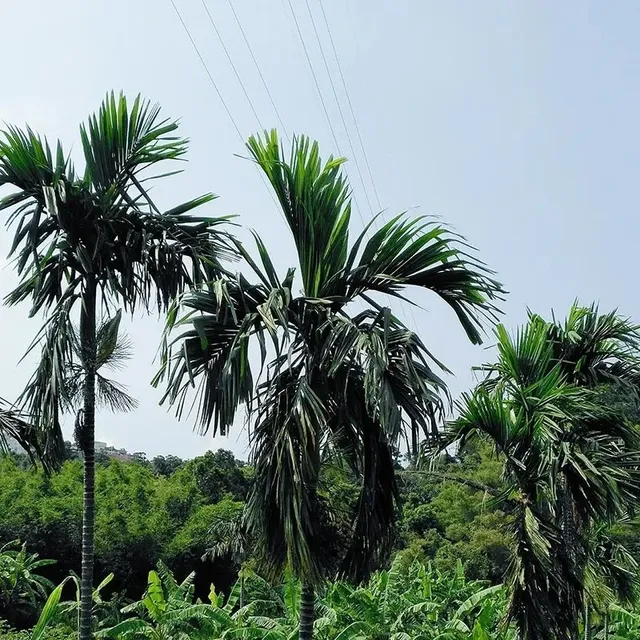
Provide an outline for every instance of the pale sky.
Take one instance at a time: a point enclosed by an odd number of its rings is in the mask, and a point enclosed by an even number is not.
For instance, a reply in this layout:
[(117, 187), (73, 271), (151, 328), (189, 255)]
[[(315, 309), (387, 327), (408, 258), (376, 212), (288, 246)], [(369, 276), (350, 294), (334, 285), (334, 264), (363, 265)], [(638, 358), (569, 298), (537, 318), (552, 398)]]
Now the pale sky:
[[(578, 1), (322, 0), (340, 59), (385, 216), (404, 210), (439, 215), (468, 238), (510, 291), (503, 319), (511, 328), (524, 320), (527, 306), (546, 314), (552, 306), (561, 316), (575, 297), (640, 319), (640, 307), (636, 294), (640, 130), (637, 123), (640, 112), (640, 4), (633, 1)], [(186, 172), (156, 189), (156, 199), (164, 208), (211, 190), (221, 197), (206, 209), (211, 215), (241, 214), (240, 222), (259, 231), (282, 271), (295, 260), (286, 228), (254, 166), (233, 154), (244, 154), (242, 143), (168, 0), (63, 0), (2, 2), (0, 20), (3, 25), (0, 120), (19, 125), (26, 123), (52, 139), (59, 138), (79, 156), (78, 124), (98, 106), (106, 91), (123, 89), (130, 97), (139, 92), (160, 103), (166, 116), (181, 119), (181, 133), (192, 140)], [(288, 132), (305, 133), (319, 140), (323, 154), (352, 155), (312, 27), (306, 0), (291, 0), (338, 140), (336, 149), (298, 36), (288, 0), (231, 0)], [(134, 451), (190, 457), (221, 445), (244, 457), (246, 438), (237, 430), (228, 438), (198, 437), (190, 420), (179, 423), (158, 404), (160, 394), (149, 386), (161, 329), (158, 319), (137, 316), (127, 328), (135, 344), (135, 357), (119, 378), (141, 402), (138, 412), (124, 416), (98, 415), (96, 438)], [(470, 368), (491, 356), (469, 345), (451, 312), (432, 295), (415, 298), (427, 309), (400, 313), (457, 376), (449, 381), (455, 395), (472, 384)], [(260, 129), (200, 0), (174, 0), (244, 138)], [(227, 0), (205, 0), (264, 128), (279, 125)], [(38, 320), (27, 320), (27, 308), (0, 309), (0, 397), (16, 398), (31, 369), (16, 364), (38, 328)], [(375, 199), (333, 58), (319, 0), (309, 0), (373, 206)], [(364, 219), (371, 215), (354, 161), (348, 167), (355, 196)], [(9, 267), (0, 271), (0, 295), (4, 296), (16, 282)], [(6, 256), (9, 236), (0, 229), (0, 255)], [(354, 231), (363, 226), (356, 212)]]

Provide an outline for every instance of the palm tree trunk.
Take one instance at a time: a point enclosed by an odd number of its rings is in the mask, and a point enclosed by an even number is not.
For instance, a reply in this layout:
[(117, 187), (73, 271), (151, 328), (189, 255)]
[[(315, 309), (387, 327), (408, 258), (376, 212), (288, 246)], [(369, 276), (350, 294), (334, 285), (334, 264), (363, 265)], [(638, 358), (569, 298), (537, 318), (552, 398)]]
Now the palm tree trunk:
[(93, 585), (95, 508), (95, 392), (96, 368), (96, 283), (92, 280), (87, 283), (83, 294), (80, 327), (81, 350), (84, 370), (84, 403), (80, 436), (81, 440), (80, 444), (84, 455), (84, 481), (81, 578), (79, 620), (79, 640), (92, 640), (92, 622), (91, 618)]
[(591, 640), (591, 619), (589, 603), (585, 601), (584, 610), (584, 640)]
[(299, 640), (313, 640), (313, 627), (315, 616), (315, 594), (314, 587), (308, 584), (302, 586), (301, 591), (300, 612), (299, 635)]
[(564, 536), (564, 541), (568, 556), (570, 560), (574, 565), (574, 569), (583, 569), (576, 566), (579, 540), (573, 504), (568, 490), (566, 477), (563, 474), (558, 492), (560, 512), (560, 523)]

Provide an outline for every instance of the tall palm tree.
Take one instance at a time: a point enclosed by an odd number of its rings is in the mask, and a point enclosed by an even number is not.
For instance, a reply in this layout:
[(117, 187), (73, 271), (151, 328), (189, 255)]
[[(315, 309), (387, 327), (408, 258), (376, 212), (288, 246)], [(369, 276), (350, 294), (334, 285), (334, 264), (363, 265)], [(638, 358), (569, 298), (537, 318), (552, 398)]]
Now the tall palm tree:
[(534, 640), (575, 638), (584, 603), (602, 596), (602, 580), (593, 580), (596, 575), (624, 585), (619, 576), (611, 580), (611, 567), (592, 548), (593, 528), (623, 518), (640, 496), (640, 434), (620, 413), (602, 402), (601, 385), (619, 385), (636, 395), (640, 371), (638, 356), (639, 328), (614, 314), (600, 315), (596, 307), (584, 308), (574, 304), (565, 323), (549, 322), (531, 313), (528, 324), (511, 337), (502, 325), (497, 327), (498, 362), (483, 367), (490, 376), (471, 394), (466, 394), (459, 405), (460, 417), (450, 426), (450, 439), (461, 443), (480, 434), (488, 436), (505, 459), (505, 472), (513, 488), (511, 496), (516, 506), (516, 552), (509, 576), (512, 586), (510, 613), (518, 624), (522, 637)]
[[(372, 222), (350, 245), (351, 206), (347, 181), (341, 171), (342, 159), (320, 160), (318, 145), (301, 136), (295, 140), (287, 163), (275, 131), (248, 141), (248, 150), (273, 187), (294, 242), (298, 260), (299, 281), (294, 268), (279, 276), (260, 237), (256, 236), (257, 262), (241, 244), (237, 245), (256, 281), (242, 275), (222, 278), (180, 300), (186, 316), (179, 320), (177, 307), (169, 314), (168, 329), (183, 331), (166, 350), (164, 367), (157, 378), (168, 377), (167, 399), (182, 414), (192, 385), (198, 380), (198, 418), (203, 432), (227, 434), (241, 405), (245, 404), (252, 422), (251, 441), (256, 474), (246, 513), (248, 533), (257, 542), (263, 568), (274, 575), (290, 568), (302, 583), (300, 639), (312, 638), (315, 588), (331, 570), (360, 580), (379, 562), (389, 544), (398, 498), (391, 450), (404, 434), (432, 431), (432, 417), (441, 410), (446, 387), (434, 369), (444, 369), (417, 336), (375, 299), (379, 293), (400, 299), (410, 286), (433, 291), (451, 307), (473, 344), (481, 342), (480, 319), (493, 316), (501, 288), (458, 236), (434, 221), (400, 215), (371, 233)], [(332, 509), (318, 488), (321, 459), (326, 450), (347, 460), (360, 483), (359, 501), (352, 522), (352, 536), (345, 553), (337, 554), (325, 524)], [(254, 339), (261, 355), (259, 370), (251, 362), (249, 345)]]
[[(218, 269), (218, 257), (226, 251), (220, 227), (224, 220), (193, 215), (193, 210), (213, 199), (210, 193), (162, 212), (148, 194), (149, 181), (162, 176), (146, 172), (162, 162), (184, 158), (188, 143), (174, 134), (178, 123), (160, 118), (160, 108), (138, 97), (129, 105), (125, 97), (110, 94), (98, 110), (80, 129), (85, 168), (79, 175), (58, 141), (54, 153), (46, 139), (29, 130), (7, 127), (0, 141), (0, 186), (11, 185), (16, 190), (0, 200), (0, 210), (13, 210), (8, 223), (16, 227), (12, 249), (21, 283), (6, 297), (9, 305), (31, 299), (31, 316), (41, 311), (54, 321), (57, 332), (43, 348), (53, 364), (50, 378), (40, 377), (42, 403), (35, 407), (37, 424), (50, 425), (59, 432), (58, 415), (72, 321), (79, 314), (79, 340), (83, 374), (83, 407), (77, 418), (77, 434), (84, 457), (84, 487), (80, 640), (91, 638), (91, 606), (94, 546), (94, 444), (97, 369), (100, 356), (97, 350), (97, 316), (111, 314), (117, 305), (130, 313), (137, 309), (166, 309), (177, 295), (211, 277)], [(47, 440), (49, 447), (60, 438)]]

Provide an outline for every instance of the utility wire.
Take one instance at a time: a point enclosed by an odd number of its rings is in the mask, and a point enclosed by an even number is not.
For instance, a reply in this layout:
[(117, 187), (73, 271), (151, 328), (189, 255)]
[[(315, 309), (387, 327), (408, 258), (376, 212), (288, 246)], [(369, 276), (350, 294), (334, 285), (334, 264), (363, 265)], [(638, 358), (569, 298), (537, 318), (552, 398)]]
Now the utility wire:
[[(328, 112), (318, 80), (310, 57), (307, 49), (301, 29), (294, 9), (291, 0), (287, 0), (292, 14), (299, 38), (310, 70), (322, 105), (323, 110), (327, 120), (338, 154), (341, 155), (339, 145), (331, 119)], [(366, 224), (357, 200), (354, 196), (353, 201), (364, 228)]]
[[(383, 221), (386, 221), (368, 157), (348, 88), (332, 33), (322, 0), (318, 0), (331, 45), (343, 88), (345, 93), (355, 128), (365, 162), (368, 173), (373, 189), (378, 208), (382, 215)], [(413, 304), (408, 304), (409, 310), (414, 327), (417, 329), (417, 324), (413, 309)], [(311, 10), (309, 4), (309, 0), (306, 0), (309, 11), (311, 16)], [(365, 193), (371, 209), (371, 205), (365, 188)], [(364, 188), (364, 182), (360, 173), (360, 177)], [(351, 146), (352, 151), (355, 159), (355, 152)], [(403, 307), (402, 300), (400, 302), (401, 309)], [(349, 135), (347, 132), (347, 137), (350, 143)], [(356, 167), (358, 167), (357, 159), (356, 161)], [(331, 84), (333, 88), (332, 80)], [(340, 112), (342, 116), (341, 108)]]
[(170, 1), (184, 30), (192, 45), (210, 81), (234, 127), (234, 128), (244, 145), (244, 139), (230, 110), (202, 55), (189, 30), (178, 8), (173, 0)]
[(363, 140), (350, 96), (345, 78), (331, 31), (322, 0), (318, 0), (327, 30), (343, 87), (354, 123), (356, 131), (363, 154), (368, 172), (372, 185), (378, 207), (382, 212), (382, 207), (375, 183)]
[(241, 87), (245, 97), (261, 129), (264, 129), (257, 112), (249, 95), (241, 78), (219, 30), (206, 3), (206, 0), (201, 0), (203, 6), (206, 12), (210, 22), (215, 32), (233, 71)]
[(274, 110), (279, 123), (284, 134), (290, 143), (290, 139), (285, 126), (275, 102), (269, 89), (258, 62), (255, 56), (252, 48), (238, 15), (233, 5), (232, 0), (227, 0), (230, 8), (248, 49), (254, 64), (270, 102)]
[[(352, 152), (372, 217), (373, 215), (373, 209), (370, 202), (365, 184), (357, 160), (357, 156), (353, 147), (346, 122), (341, 107), (340, 103), (322, 45), (309, 2), (309, 0), (306, 0), (307, 7), (324, 64), (345, 130), (351, 151)], [(340, 154), (339, 147), (331, 120), (311, 61), (291, 0), (288, 0), (288, 2), (303, 49), (316, 86), (317, 91), (337, 149)], [(354, 195), (353, 200), (357, 212), (361, 220), (363, 227), (367, 226), (361, 211), (358, 201)], [(390, 297), (387, 293), (386, 296), (390, 307), (392, 306)], [(402, 306), (401, 307), (406, 321), (406, 317)], [(374, 222), (374, 226), (378, 228), (377, 222)]]
[(327, 121), (337, 150), (339, 146), (337, 139), (322, 93), (320, 86), (303, 37), (292, 2), (288, 0), (288, 4), (290, 8), (296, 28), (305, 56), (313, 78), (321, 103)]
[(368, 206), (373, 217), (374, 211), (368, 193), (355, 149), (354, 149), (349, 131), (333, 79), (332, 74), (327, 61), (311, 7), (309, 0), (305, 0), (307, 8), (319, 48), (326, 72), (328, 76), (330, 84), (338, 109), (339, 113), (346, 135), (349, 147), (353, 157)]
[[(204, 59), (182, 16), (174, 0), (170, 1), (183, 28), (208, 77), (226, 112), (242, 144), (245, 145), (245, 140), (227, 104)], [(276, 207), (284, 219), (284, 214), (276, 201), (272, 190), (267, 183), (262, 171), (258, 166), (258, 171), (262, 181)]]

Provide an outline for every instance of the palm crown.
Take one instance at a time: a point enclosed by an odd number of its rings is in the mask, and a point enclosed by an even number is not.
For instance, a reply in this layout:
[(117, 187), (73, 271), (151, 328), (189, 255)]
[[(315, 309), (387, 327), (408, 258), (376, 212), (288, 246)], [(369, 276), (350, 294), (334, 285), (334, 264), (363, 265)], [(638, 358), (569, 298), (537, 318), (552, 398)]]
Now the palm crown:
[[(103, 103), (99, 111), (80, 128), (85, 165), (84, 174), (78, 175), (59, 142), (53, 152), (47, 140), (30, 130), (7, 127), (0, 142), (0, 186), (11, 185), (16, 190), (0, 200), (0, 210), (12, 210), (7, 223), (16, 227), (12, 250), (21, 283), (6, 298), (11, 305), (30, 297), (32, 315), (52, 308), (61, 332), (70, 326), (69, 318), (76, 304), (87, 291), (95, 292), (104, 312), (112, 313), (114, 303), (132, 311), (136, 306), (166, 308), (172, 299), (187, 287), (205, 281), (219, 267), (218, 258), (228, 252), (220, 226), (225, 220), (197, 216), (191, 212), (214, 197), (208, 194), (181, 204), (167, 211), (160, 211), (149, 195), (148, 182), (160, 176), (148, 175), (148, 170), (165, 161), (182, 159), (187, 149), (187, 141), (172, 135), (178, 124), (160, 118), (159, 107), (137, 97), (129, 108), (125, 96), (115, 97), (112, 93)], [(36, 418), (45, 426), (53, 427), (49, 444), (51, 456), (61, 447), (55, 419), (43, 409)]]
[[(303, 136), (295, 140), (289, 161), (285, 160), (275, 131), (249, 140), (249, 151), (272, 185), (295, 243), (298, 259), (301, 292), (294, 292), (295, 269), (279, 277), (261, 239), (256, 235), (257, 261), (239, 242), (237, 246), (253, 275), (253, 281), (243, 274), (221, 278), (201, 290), (187, 294), (169, 315), (168, 330), (183, 329), (166, 347), (164, 365), (156, 383), (165, 375), (169, 383), (166, 398), (183, 412), (190, 388), (198, 380), (198, 413), (201, 430), (224, 434), (231, 427), (239, 407), (246, 404), (251, 418), (251, 442), (257, 477), (245, 513), (251, 534), (261, 542), (265, 567), (277, 572), (288, 566), (306, 583), (315, 584), (325, 575), (328, 567), (339, 567), (344, 574), (361, 579), (376, 563), (388, 542), (397, 502), (391, 448), (408, 429), (429, 433), (436, 413), (442, 409), (445, 385), (436, 372), (441, 366), (418, 337), (374, 299), (377, 293), (399, 298), (410, 285), (432, 290), (452, 307), (472, 342), (479, 343), (481, 317), (492, 317), (501, 288), (482, 264), (469, 254), (463, 240), (433, 221), (398, 216), (371, 234), (371, 224), (350, 244), (349, 232), (351, 211), (348, 185), (341, 171), (342, 159), (320, 160), (318, 146)], [(348, 549), (337, 558), (331, 556), (323, 519), (329, 510), (318, 483), (322, 455), (335, 454), (348, 461), (361, 486)], [(261, 352), (259, 374), (251, 364), (249, 345), (254, 338)], [(359, 299), (365, 308), (353, 313), (349, 305)]]
[[(489, 375), (472, 394), (465, 394), (459, 406), (460, 416), (450, 427), (451, 440), (464, 441), (479, 434), (488, 436), (505, 459), (505, 469), (517, 507), (515, 520), (516, 550), (509, 576), (513, 586), (510, 610), (525, 638), (570, 638), (574, 632), (585, 599), (612, 598), (613, 594), (593, 591), (599, 583), (624, 584), (622, 567), (615, 573), (604, 559), (589, 552), (589, 540), (594, 528), (624, 518), (640, 497), (640, 435), (619, 412), (602, 403), (602, 386), (621, 385), (636, 395), (640, 363), (637, 356), (639, 328), (614, 313), (600, 314), (595, 306), (589, 308), (573, 305), (565, 322), (549, 321), (531, 313), (528, 324), (511, 337), (502, 325), (497, 328), (498, 362), (482, 367)], [(624, 550), (617, 550), (618, 557), (624, 557)]]

